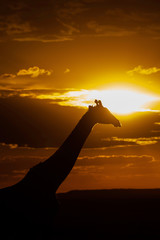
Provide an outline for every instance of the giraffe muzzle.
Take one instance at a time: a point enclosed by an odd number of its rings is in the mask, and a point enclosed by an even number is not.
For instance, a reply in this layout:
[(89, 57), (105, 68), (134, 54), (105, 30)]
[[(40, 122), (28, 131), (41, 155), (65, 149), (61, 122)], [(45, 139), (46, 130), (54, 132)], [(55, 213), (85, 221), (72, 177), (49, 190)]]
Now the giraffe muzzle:
[(113, 125), (115, 126), (113, 127), (122, 127), (122, 125), (118, 119)]

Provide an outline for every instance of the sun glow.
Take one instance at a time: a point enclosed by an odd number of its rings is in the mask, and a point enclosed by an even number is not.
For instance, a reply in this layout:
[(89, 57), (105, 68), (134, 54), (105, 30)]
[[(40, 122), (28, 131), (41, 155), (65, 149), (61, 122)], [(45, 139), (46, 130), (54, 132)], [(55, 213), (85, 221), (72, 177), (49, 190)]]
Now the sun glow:
[(129, 114), (140, 111), (146, 111), (151, 110), (146, 108), (146, 106), (153, 101), (159, 100), (158, 99), (158, 98), (154, 96), (136, 91), (135, 90), (119, 89), (110, 89), (106, 90), (103, 90), (98, 93), (98, 98), (102, 100), (104, 106), (108, 107), (112, 112), (119, 114)]
[[(150, 94), (140, 92), (135, 90), (122, 88), (117, 89), (113, 88), (115, 89), (99, 90), (85, 90), (73, 92), (72, 91), (67, 94), (71, 97), (76, 96), (78, 105), (83, 106), (88, 106), (88, 104), (93, 104), (95, 98), (96, 99), (100, 99), (105, 107), (106, 107), (114, 113), (121, 114), (130, 114), (135, 112), (144, 111), (152, 111), (146, 106), (149, 104), (154, 101), (159, 100), (159, 98)], [(76, 102), (72, 102), (73, 104)]]
[(51, 94), (37, 95), (36, 98), (43, 99), (48, 99), (52, 101), (57, 103), (57, 104), (65, 106), (88, 107), (88, 105), (93, 105), (95, 99), (98, 99), (102, 101), (103, 106), (107, 107), (108, 109), (114, 113), (119, 114), (130, 114), (135, 112), (150, 111), (151, 111), (148, 106), (153, 102), (156, 101), (160, 100), (160, 98), (154, 95), (135, 90), (136, 89), (130, 89), (124, 88), (120, 87), (122, 88), (112, 88), (104, 90), (87, 90), (83, 89), (79, 90), (73, 89), (68, 89), (63, 93), (54, 92)]

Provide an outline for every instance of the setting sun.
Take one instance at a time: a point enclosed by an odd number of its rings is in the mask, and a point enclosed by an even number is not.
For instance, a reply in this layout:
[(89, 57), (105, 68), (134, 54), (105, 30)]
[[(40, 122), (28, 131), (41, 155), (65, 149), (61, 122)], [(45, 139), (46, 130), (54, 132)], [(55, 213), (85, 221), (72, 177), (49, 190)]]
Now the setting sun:
[[(58, 94), (52, 93), (49, 95), (37, 95), (36, 97), (40, 99), (48, 99), (52, 101), (56, 101), (59, 105), (67, 106), (86, 107), (93, 104), (95, 99), (100, 99), (105, 107), (106, 107), (111, 111), (114, 113), (123, 115), (126, 114), (130, 114), (136, 112), (152, 111), (150, 110), (148, 106), (149, 104), (150, 106), (152, 102), (160, 100), (159, 99), (159, 97), (155, 95), (138, 91), (139, 90), (123, 88), (119, 88), (112, 88), (104, 90), (69, 90), (66, 92), (62, 94)], [(63, 101), (59, 101), (59, 99), (63, 99)]]
[(146, 108), (146, 104), (148, 104), (158, 99), (157, 97), (152, 95), (139, 92), (134, 90), (120, 89), (111, 89), (107, 90), (101, 91), (97, 94), (99, 94), (99, 97), (102, 101), (104, 105), (104, 106), (108, 107), (112, 112), (119, 114), (129, 114), (140, 111), (144, 111), (151, 110)]

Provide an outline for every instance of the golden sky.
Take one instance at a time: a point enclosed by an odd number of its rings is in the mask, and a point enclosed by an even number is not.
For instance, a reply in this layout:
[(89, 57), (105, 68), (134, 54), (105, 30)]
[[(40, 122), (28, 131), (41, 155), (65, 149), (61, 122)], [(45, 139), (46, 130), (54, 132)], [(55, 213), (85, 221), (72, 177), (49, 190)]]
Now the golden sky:
[(1, 187), (14, 183), (23, 176), (30, 167), (49, 156), (64, 140), (84, 113), (89, 104), (94, 104), (94, 98), (102, 99), (104, 105), (117, 115), (122, 123), (122, 129), (116, 129), (111, 126), (96, 126), (88, 139), (75, 167), (60, 189), (64, 191), (72, 189), (95, 188), (132, 187), (160, 187), (160, 159), (158, 152), (160, 145), (160, 29), (160, 1), (152, 0), (141, 1), (135, 0), (76, 0), (49, 0), (41, 1), (20, 0), (14, 1), (6, 0), (1, 2), (0, 15), (0, 120), (1, 127), (0, 146), (0, 183)]

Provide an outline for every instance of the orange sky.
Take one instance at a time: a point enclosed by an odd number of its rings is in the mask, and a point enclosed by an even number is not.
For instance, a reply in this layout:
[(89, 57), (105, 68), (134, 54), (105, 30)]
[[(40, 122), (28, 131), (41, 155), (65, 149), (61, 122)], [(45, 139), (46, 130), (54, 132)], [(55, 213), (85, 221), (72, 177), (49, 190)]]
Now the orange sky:
[[(64, 140), (84, 113), (88, 104), (93, 104), (94, 97), (101, 97), (105, 106), (110, 108), (116, 114), (124, 112), (124, 104), (132, 106), (132, 110), (140, 112), (127, 115), (117, 115), (122, 123), (122, 128), (117, 130), (110, 126), (96, 126), (87, 141), (74, 169), (61, 187), (61, 191), (66, 191), (71, 189), (127, 187), (160, 187), (160, 159), (158, 153), (160, 142), (160, 117), (159, 113), (160, 107), (160, 31), (160, 22), (159, 18), (160, 10), (160, 2), (151, 0), (142, 1), (134, 0), (130, 1), (124, 0), (79, 0), (75, 1), (53, 0), (40, 1), (21, 0), (13, 1), (7, 0), (1, 2), (0, 17), (0, 61), (1, 65), (0, 72), (0, 122), (1, 126), (0, 147), (0, 186), (3, 187), (14, 183), (20, 179), (30, 167), (49, 156)], [(126, 92), (122, 92), (124, 98), (116, 92), (112, 93), (113, 100), (108, 97), (111, 90), (129, 90), (130, 97), (134, 93), (140, 93), (132, 98), (127, 97)], [(143, 104), (137, 107), (137, 99), (141, 100)], [(144, 101), (147, 95), (149, 101)]]

